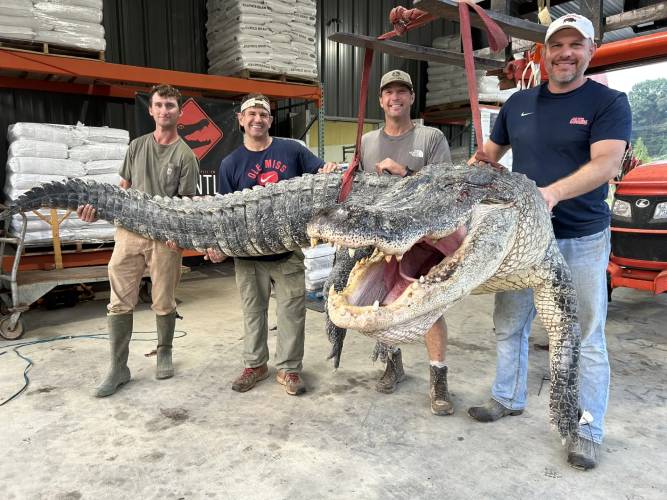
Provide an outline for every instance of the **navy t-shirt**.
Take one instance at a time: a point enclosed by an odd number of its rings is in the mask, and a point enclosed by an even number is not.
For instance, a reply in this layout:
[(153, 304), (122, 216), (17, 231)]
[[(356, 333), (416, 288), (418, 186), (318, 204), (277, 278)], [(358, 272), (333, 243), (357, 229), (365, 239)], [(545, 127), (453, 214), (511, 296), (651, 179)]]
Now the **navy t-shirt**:
[[(298, 142), (289, 139), (273, 138), (272, 142), (268, 148), (260, 152), (250, 151), (243, 144), (222, 160), (218, 175), (218, 193), (222, 195), (258, 185), (262, 186), (302, 175), (304, 173), (316, 173), (324, 165), (324, 161), (316, 156), (309, 150)], [(288, 253), (253, 257), (241, 258), (248, 260), (271, 261), (283, 260), (293, 253)]]
[(217, 192), (222, 195), (258, 185), (262, 186), (302, 175), (304, 173), (315, 173), (324, 165), (324, 161), (317, 157), (308, 149), (296, 141), (288, 139), (274, 138), (268, 148), (260, 152), (250, 151), (243, 144), (222, 160), (219, 170)]
[[(613, 139), (629, 142), (631, 133), (631, 112), (626, 95), (589, 79), (580, 87), (570, 92), (559, 94), (550, 93), (546, 84), (514, 94), (502, 107), (490, 137), (497, 145), (511, 145), (513, 158), (513, 171), (525, 174), (540, 187), (544, 187), (572, 173), (590, 161), (590, 146), (597, 141)], [(610, 224), (610, 209), (605, 201), (608, 191), (607, 183), (592, 191), (572, 199), (559, 202), (553, 210), (553, 225), (556, 238), (574, 238), (593, 234), (603, 230)]]

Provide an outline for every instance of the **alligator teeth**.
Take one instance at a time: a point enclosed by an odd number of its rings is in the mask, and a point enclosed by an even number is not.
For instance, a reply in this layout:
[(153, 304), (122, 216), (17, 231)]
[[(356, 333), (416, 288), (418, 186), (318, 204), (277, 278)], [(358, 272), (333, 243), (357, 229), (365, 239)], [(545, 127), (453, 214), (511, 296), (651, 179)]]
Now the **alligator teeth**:
[(425, 282), (425, 278), (422, 274), (422, 276), (420, 276), (419, 281), (420, 283), (424, 283)]
[(391, 255), (386, 255), (385, 257), (385, 261), (390, 264), (392, 257)]
[(348, 248), (348, 253), (350, 258), (354, 258), (355, 254), (355, 249), (353, 248)]
[(375, 300), (372, 307), (373, 311), (378, 311), (379, 309), (379, 301), (377, 300)]
[(318, 239), (316, 238), (311, 238), (310, 242), (311, 248), (314, 248), (318, 243)]
[(402, 253), (401, 255), (397, 255), (396, 258), (399, 263), (402, 259), (403, 257)]

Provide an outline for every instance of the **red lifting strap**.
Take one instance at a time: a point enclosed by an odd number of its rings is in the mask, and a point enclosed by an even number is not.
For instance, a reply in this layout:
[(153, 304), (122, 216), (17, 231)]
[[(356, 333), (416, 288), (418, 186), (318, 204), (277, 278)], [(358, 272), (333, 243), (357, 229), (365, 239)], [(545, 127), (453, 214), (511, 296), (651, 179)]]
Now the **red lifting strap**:
[[(371, 49), (365, 49), (364, 63), (361, 82), (358, 115), (357, 133), (356, 137), (354, 157), (348, 169), (343, 175), (342, 182), (337, 202), (341, 203), (346, 200), (352, 188), (354, 175), (360, 164), (360, 145), (364, 125), (370, 73), (374, 51)], [(393, 30), (377, 38), (381, 40), (389, 39), (405, 33), (409, 30), (419, 27), (427, 23), (436, 18), (436, 17), (417, 9), (407, 9), (403, 7), (395, 7), (390, 14), (390, 20), (394, 28)]]

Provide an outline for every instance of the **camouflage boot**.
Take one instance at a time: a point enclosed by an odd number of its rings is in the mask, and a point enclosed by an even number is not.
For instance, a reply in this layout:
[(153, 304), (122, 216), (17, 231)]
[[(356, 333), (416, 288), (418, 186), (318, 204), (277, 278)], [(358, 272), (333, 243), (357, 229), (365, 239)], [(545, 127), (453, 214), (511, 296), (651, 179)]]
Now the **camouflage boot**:
[(390, 351), (387, 355), (387, 362), (385, 371), (376, 384), (376, 391), (387, 394), (393, 393), (396, 390), (397, 384), (405, 379), (405, 375), (402, 363), (402, 354), (400, 349), (396, 349), (395, 353)]

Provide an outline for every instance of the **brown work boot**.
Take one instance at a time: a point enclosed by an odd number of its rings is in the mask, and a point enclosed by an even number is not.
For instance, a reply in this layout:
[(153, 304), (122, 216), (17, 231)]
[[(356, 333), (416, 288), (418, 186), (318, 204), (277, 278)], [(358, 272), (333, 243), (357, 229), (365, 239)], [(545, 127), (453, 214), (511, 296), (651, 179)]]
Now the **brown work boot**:
[(258, 382), (267, 378), (268, 376), (268, 368), (265, 362), (265, 364), (252, 368), (245, 368), (238, 378), (233, 381), (232, 386), (232, 390), (239, 392), (245, 392), (253, 388), (256, 384)]
[(490, 398), (490, 401), (481, 406), (471, 407), (468, 410), (468, 414), (477, 421), (484, 422), (492, 422), (506, 416), (514, 416), (523, 414), (523, 409), (514, 410), (507, 408), (495, 400)]
[(430, 365), (430, 389), (429, 393), (431, 402), (431, 410), (434, 415), (444, 416), (445, 415), (450, 415), (455, 411), (448, 391), (447, 374), (447, 366), (441, 367)]
[(395, 353), (389, 352), (387, 355), (387, 362), (385, 371), (376, 384), (376, 391), (387, 394), (393, 393), (396, 390), (397, 384), (405, 379), (405, 375), (402, 363), (402, 357), (401, 350), (397, 349)]
[(276, 381), (281, 384), (285, 386), (285, 391), (290, 395), (298, 395), (306, 392), (306, 388), (302, 378), (299, 373), (295, 372), (287, 372), (284, 370), (278, 370), (276, 377)]

